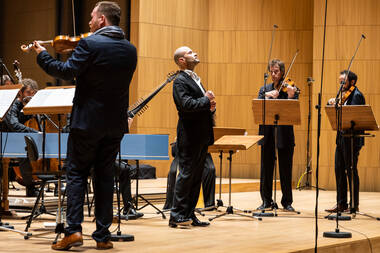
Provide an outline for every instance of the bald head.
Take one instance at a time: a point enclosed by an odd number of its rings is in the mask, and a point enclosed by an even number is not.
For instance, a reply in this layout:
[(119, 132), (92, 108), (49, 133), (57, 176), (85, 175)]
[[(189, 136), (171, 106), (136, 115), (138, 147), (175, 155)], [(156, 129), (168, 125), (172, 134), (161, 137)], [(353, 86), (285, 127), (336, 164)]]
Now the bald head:
[(186, 46), (182, 46), (182, 47), (177, 48), (174, 54), (174, 60), (176, 64), (180, 67), (180, 69), (184, 70), (186, 69), (193, 70), (195, 66), (199, 63), (199, 59), (198, 58), (197, 53), (193, 52), (192, 49)]
[(187, 52), (192, 50), (190, 48), (186, 46), (182, 46), (182, 47), (177, 48), (174, 54), (174, 60), (177, 65), (178, 65), (179, 61), (179, 58), (184, 56), (186, 53)]

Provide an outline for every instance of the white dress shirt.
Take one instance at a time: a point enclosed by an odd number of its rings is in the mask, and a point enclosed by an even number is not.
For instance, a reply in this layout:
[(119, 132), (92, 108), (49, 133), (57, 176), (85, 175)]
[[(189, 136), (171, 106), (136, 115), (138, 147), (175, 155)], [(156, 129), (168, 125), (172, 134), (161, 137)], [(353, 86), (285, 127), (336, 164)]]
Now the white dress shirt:
[(203, 94), (205, 94), (205, 90), (203, 88), (201, 84), (201, 78), (194, 72), (190, 70), (187, 70), (187, 69), (183, 71), (186, 73), (196, 82)]

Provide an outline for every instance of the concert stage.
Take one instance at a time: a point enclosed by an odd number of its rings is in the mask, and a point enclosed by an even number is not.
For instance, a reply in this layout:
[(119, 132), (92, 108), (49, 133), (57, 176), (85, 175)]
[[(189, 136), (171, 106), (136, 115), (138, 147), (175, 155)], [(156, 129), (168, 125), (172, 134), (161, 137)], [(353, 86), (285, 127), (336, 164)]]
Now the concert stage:
[[(174, 229), (168, 227), (168, 217), (165, 221), (149, 207), (143, 209), (144, 217), (138, 220), (122, 221), (121, 232), (135, 235), (135, 242), (114, 242), (114, 249), (108, 252), (264, 252), (314, 252), (315, 224), (314, 212), (315, 200), (315, 191), (309, 190), (298, 191), (294, 190), (294, 208), (300, 211), (300, 215), (278, 211), (278, 217), (263, 217), (262, 221), (231, 215), (226, 216), (212, 221), (210, 226), (205, 228)], [(352, 239), (332, 239), (322, 237), (323, 232), (335, 230), (336, 222), (322, 218), (327, 214), (322, 210), (334, 206), (335, 192), (331, 191), (320, 191), (318, 219), (319, 234), (318, 239), (318, 252), (345, 252), (380, 252), (380, 222), (369, 218), (358, 215), (351, 221), (339, 221), (341, 231), (352, 232)], [(54, 233), (41, 238), (31, 238), (25, 241), (22, 235), (11, 232), (0, 232), (0, 252), (52, 252), (50, 245), (54, 238)], [(236, 192), (232, 194), (232, 205), (237, 208), (251, 210), (261, 204), (259, 192)], [(360, 193), (360, 211), (380, 217), (380, 193)], [(142, 192), (165, 191), (164, 180), (158, 179), (154, 185), (145, 180), (140, 181)], [(54, 218), (50, 216), (42, 216), (47, 219), (33, 221), (30, 231), (34, 234), (43, 233), (43, 222), (53, 222)], [(71, 249), (75, 252), (95, 252), (95, 242), (89, 237), (85, 237), (84, 246)], [(95, 227), (92, 217), (85, 217), (85, 222), (83, 223), (84, 233), (89, 236)], [(22, 231), (25, 227), (25, 221), (18, 219), (3, 219)], [(204, 217), (199, 216), (202, 221), (215, 215), (217, 211), (207, 211)], [(221, 198), (227, 204), (228, 194), (224, 193)], [(116, 223), (110, 228), (113, 232), (116, 228)], [(281, 193), (278, 193), (278, 201), (281, 197)], [(239, 180), (234, 182), (243, 182)]]

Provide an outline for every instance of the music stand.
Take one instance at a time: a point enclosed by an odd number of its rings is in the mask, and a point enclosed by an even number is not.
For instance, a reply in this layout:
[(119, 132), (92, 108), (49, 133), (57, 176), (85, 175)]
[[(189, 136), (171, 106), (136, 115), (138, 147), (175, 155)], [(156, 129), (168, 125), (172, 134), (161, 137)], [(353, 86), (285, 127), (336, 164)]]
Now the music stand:
[(214, 148), (218, 150), (222, 153), (229, 153), (228, 161), (229, 159), (229, 199), (228, 206), (225, 213), (220, 214), (208, 219), (211, 221), (217, 218), (230, 214), (235, 214), (240, 216), (252, 218), (256, 218), (259, 220), (263, 219), (261, 217), (257, 217), (235, 212), (236, 211), (245, 212), (233, 207), (231, 203), (231, 190), (232, 168), (232, 156), (236, 151), (241, 150), (247, 150), (264, 137), (262, 136), (255, 136), (233, 135), (225, 135), (214, 143)]
[[(342, 111), (342, 115), (341, 130), (347, 131), (348, 133), (343, 134), (343, 137), (350, 137), (351, 158), (350, 167), (350, 178), (351, 186), (350, 197), (351, 199), (350, 212), (354, 217), (358, 214), (371, 218), (378, 220), (380, 220), (380, 218), (369, 215), (361, 212), (357, 212), (354, 206), (355, 198), (354, 194), (355, 190), (355, 186), (353, 182), (353, 169), (354, 159), (353, 155), (354, 147), (354, 139), (361, 137), (375, 137), (371, 134), (356, 134), (355, 131), (362, 130), (374, 131), (378, 131), (379, 127), (374, 116), (371, 106), (367, 105), (345, 105), (341, 107)], [(333, 106), (326, 106), (325, 109), (327, 115), (331, 126), (333, 130), (337, 130), (336, 108), (332, 105)], [(339, 212), (337, 212), (337, 225), (338, 227)]]
[[(222, 137), (226, 135), (243, 135), (246, 133), (246, 129), (241, 128), (221, 127), (213, 127), (214, 134), (214, 138), (215, 142), (219, 140)], [(221, 206), (224, 206), (221, 198), (222, 188), (222, 168), (223, 150), (219, 150), (216, 145), (213, 145), (209, 146), (208, 151), (210, 153), (218, 153), (219, 155), (220, 162), (219, 183), (219, 199), (217, 199), (217, 202), (216, 209)]]
[[(277, 212), (278, 206), (276, 202), (277, 176), (277, 160), (278, 154), (277, 143), (278, 125), (297, 125), (301, 124), (300, 113), (300, 105), (298, 99), (267, 99), (266, 102), (265, 113), (263, 106), (262, 99), (252, 99), (252, 107), (253, 111), (254, 121), (257, 124), (274, 125), (274, 144), (275, 148), (274, 159), (274, 195), (273, 202), (274, 216), (277, 216)], [(273, 216), (272, 214), (266, 215), (264, 210), (260, 213), (252, 213), (255, 215), (269, 216)], [(263, 112), (266, 115), (264, 123), (263, 121)], [(301, 213), (298, 211), (294, 211), (298, 214)]]
[[(31, 234), (22, 231), (14, 230), (14, 227), (7, 223), (3, 223), (1, 220), (2, 215), (11, 215), (11, 212), (9, 211), (8, 190), (9, 192), (8, 185), (8, 171), (7, 166), (4, 166), (3, 155), (3, 129), (1, 124), (0, 127), (0, 160), (1, 166), (3, 166), (3, 179), (2, 177), (3, 184), (1, 189), (2, 193), (0, 204), (1, 204), (0, 209), (0, 230), (10, 231), (14, 232), (19, 233), (25, 236)], [(9, 85), (5, 86), (0, 86), (0, 125), (12, 104), (16, 98), (20, 88), (21, 88), (21, 85)]]
[[(141, 194), (139, 194), (139, 174), (140, 174), (139, 160), (135, 160), (136, 164), (136, 193), (134, 197), (133, 198), (132, 203), (134, 200), (136, 210), (141, 210), (146, 207), (149, 206), (153, 207), (157, 212), (157, 213), (161, 214), (163, 219), (166, 219), (164, 212), (154, 205), (151, 201), (146, 198)], [(139, 198), (145, 202), (144, 206), (138, 207), (138, 204)]]
[[(57, 87), (56, 89), (46, 89), (38, 91), (28, 104), (23, 108), (24, 114), (58, 114), (58, 171), (57, 175), (58, 181), (58, 199), (57, 224), (55, 230), (55, 232), (57, 235), (53, 243), (54, 245), (58, 240), (60, 234), (64, 232), (64, 224), (62, 220), (61, 191), (61, 174), (62, 176), (61, 159), (61, 114), (66, 114), (71, 112), (73, 99), (75, 90), (74, 88), (61, 88)], [(44, 127), (42, 150), (43, 148), (43, 159), (45, 159), (44, 150), (45, 152), (45, 137), (46, 133)], [(47, 163), (43, 162), (44, 172), (46, 172), (45, 164)]]

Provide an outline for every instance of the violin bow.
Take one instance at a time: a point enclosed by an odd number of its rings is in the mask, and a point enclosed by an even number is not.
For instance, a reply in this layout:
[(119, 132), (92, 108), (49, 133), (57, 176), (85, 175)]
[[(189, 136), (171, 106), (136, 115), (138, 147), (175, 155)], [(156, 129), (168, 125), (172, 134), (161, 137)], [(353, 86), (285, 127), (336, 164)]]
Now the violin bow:
[(294, 56), (293, 57), (293, 58), (289, 67), (288, 68), (288, 69), (283, 79), (283, 80), (287, 80), (286, 79), (292, 67), (299, 52), (299, 49), (297, 49)]

